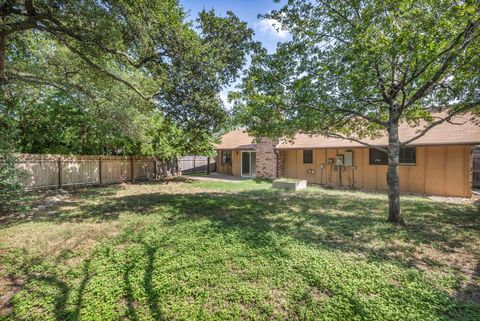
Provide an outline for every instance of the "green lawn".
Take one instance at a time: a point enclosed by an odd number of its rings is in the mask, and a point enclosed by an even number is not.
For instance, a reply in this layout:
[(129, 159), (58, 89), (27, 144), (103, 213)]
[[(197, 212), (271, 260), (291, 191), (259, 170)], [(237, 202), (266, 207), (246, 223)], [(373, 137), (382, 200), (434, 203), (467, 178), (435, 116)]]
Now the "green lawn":
[(0, 320), (178, 320), (182, 319), (315, 320), (480, 320), (479, 272), (480, 268), (480, 215), (475, 206), (445, 204), (418, 197), (404, 197), (402, 204), (407, 226), (398, 228), (386, 223), (386, 197), (382, 195), (311, 188), (296, 194), (271, 188), (269, 183), (260, 181), (229, 182), (191, 181), (187, 179), (162, 183), (128, 185), (86, 189), (73, 193), (56, 207), (35, 212), (31, 216), (4, 220), (0, 229)]

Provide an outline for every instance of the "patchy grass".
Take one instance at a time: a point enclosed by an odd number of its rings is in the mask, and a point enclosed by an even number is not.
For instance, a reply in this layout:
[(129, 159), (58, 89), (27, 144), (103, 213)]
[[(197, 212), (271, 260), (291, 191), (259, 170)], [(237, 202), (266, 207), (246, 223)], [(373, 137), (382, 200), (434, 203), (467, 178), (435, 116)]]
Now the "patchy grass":
[(86, 189), (73, 192), (54, 208), (33, 212), (29, 216), (3, 221), (0, 230), (0, 319), (11, 320), (148, 320), (213, 319), (381, 320), (480, 320), (479, 280), (480, 260), (480, 216), (476, 208), (468, 205), (444, 204), (417, 197), (405, 197), (402, 204), (407, 226), (399, 229), (385, 222), (387, 205), (385, 195), (311, 188), (297, 193), (273, 190), (267, 182), (255, 180), (229, 183), (183, 179), (162, 183), (138, 184)]

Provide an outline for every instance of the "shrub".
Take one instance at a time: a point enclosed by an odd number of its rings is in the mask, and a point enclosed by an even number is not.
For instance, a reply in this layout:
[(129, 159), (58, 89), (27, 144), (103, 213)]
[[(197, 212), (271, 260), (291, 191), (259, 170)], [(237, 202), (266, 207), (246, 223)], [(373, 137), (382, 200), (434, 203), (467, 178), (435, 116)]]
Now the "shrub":
[(12, 153), (4, 152), (0, 158), (0, 215), (8, 213), (14, 211), (18, 209), (18, 202), (22, 197), (24, 190), (22, 185), (18, 179), (18, 172), (15, 168), (15, 157)]

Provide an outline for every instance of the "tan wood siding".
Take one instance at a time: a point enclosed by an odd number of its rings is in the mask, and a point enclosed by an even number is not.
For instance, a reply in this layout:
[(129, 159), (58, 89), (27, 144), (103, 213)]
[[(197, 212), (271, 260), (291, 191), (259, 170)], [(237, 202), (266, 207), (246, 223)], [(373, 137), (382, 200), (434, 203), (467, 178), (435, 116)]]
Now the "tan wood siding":
[(232, 150), (232, 159), (231, 163), (227, 164), (223, 164), (221, 161), (221, 152), (219, 149), (217, 152), (217, 173), (222, 174), (228, 175), (241, 176), (241, 150)]
[(232, 171), (234, 176), (241, 176), (241, 151), (238, 150), (234, 150), (232, 153)]
[[(330, 148), (328, 149), (314, 149), (313, 164), (303, 164), (303, 150), (299, 149), (285, 150), (285, 176), (288, 178), (305, 179), (310, 183), (325, 185), (340, 186), (340, 179), (342, 187), (349, 187), (353, 184), (355, 188), (371, 190), (384, 190), (388, 188), (386, 179), (387, 165), (369, 165), (369, 148), (340, 149)], [(416, 165), (400, 165), (399, 170), (401, 191), (410, 193), (471, 197), (470, 177), (471, 161), (471, 145), (452, 145), (450, 146), (425, 146), (417, 147), (416, 156)], [(335, 170), (333, 165), (327, 164), (327, 159), (344, 154), (346, 150), (352, 150), (354, 168), (345, 168)], [(325, 164), (322, 171), (321, 164)], [(313, 169), (313, 173), (308, 172)]]
[[(232, 163), (224, 163), (222, 161), (221, 154), (221, 150), (218, 150), (217, 152), (216, 163), (217, 165), (216, 169), (217, 173), (227, 175), (232, 175)], [(232, 161), (233, 163), (233, 155), (235, 152), (236, 151), (232, 151)]]

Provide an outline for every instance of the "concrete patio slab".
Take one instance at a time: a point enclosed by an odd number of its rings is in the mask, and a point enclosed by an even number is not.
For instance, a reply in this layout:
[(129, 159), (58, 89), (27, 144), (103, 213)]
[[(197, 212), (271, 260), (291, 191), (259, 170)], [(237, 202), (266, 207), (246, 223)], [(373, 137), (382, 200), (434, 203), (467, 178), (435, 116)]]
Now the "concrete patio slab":
[(239, 183), (241, 182), (252, 178), (241, 177), (229, 175), (226, 175), (213, 173), (209, 175), (184, 175), (184, 176), (194, 180), (216, 181), (227, 182)]

